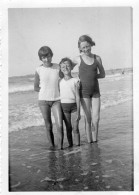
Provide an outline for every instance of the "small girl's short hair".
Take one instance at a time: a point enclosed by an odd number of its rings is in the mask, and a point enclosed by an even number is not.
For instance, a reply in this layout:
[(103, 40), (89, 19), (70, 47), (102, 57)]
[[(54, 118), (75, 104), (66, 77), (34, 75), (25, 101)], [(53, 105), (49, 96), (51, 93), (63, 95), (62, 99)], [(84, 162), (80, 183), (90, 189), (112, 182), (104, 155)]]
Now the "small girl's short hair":
[(53, 57), (53, 53), (51, 49), (47, 46), (44, 46), (40, 48), (38, 52), (39, 59), (40, 59), (41, 61), (42, 57), (48, 57), (46, 56), (50, 54), (52, 58)]
[(87, 35), (83, 35), (79, 37), (78, 44), (78, 48), (80, 48), (80, 46), (81, 42), (85, 42), (85, 41), (89, 43), (90, 43), (91, 46), (94, 46), (95, 44), (95, 43), (92, 39), (92, 38)]
[(66, 57), (62, 59), (61, 60), (59, 64), (60, 65), (66, 61), (68, 61), (71, 65), (71, 67), (73, 67), (73, 63), (71, 59), (67, 57)]

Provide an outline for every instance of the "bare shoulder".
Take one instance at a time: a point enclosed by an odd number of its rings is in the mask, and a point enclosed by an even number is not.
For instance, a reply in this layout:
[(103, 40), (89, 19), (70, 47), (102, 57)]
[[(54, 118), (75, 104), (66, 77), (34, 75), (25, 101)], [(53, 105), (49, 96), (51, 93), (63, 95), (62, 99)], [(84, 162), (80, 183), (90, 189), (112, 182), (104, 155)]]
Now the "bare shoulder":
[(98, 64), (102, 64), (102, 61), (100, 56), (96, 55), (96, 60), (100, 63)]
[(55, 63), (53, 63), (53, 67), (54, 69), (58, 69), (59, 71), (59, 64)]

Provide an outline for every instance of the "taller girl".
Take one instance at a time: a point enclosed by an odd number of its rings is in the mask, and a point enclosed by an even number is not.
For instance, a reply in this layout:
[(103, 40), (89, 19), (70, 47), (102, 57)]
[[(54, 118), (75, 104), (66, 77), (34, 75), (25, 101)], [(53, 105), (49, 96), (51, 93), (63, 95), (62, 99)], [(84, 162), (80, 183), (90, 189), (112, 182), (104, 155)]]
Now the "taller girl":
[(84, 35), (79, 38), (78, 42), (78, 46), (80, 53), (80, 55), (74, 59), (74, 63), (78, 66), (79, 70), (79, 76), (81, 84), (80, 89), (80, 93), (81, 103), (85, 116), (85, 126), (87, 137), (87, 139), (89, 143), (93, 142), (97, 142), (98, 136), (98, 131), (100, 116), (100, 104), (101, 106), (100, 93), (98, 79), (106, 77), (105, 76), (105, 71), (102, 64), (101, 58), (97, 55), (96, 55), (91, 52), (91, 48), (95, 45), (95, 42), (89, 36), (85, 35)]

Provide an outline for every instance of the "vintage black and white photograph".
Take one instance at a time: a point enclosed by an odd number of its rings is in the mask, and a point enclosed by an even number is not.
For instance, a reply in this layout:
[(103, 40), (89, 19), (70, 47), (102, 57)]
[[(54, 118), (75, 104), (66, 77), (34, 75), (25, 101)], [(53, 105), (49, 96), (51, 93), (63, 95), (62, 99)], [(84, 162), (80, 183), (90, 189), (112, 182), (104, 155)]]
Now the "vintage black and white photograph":
[(108, 7), (104, 6), (70, 7), (26, 7), (8, 8), (8, 192), (71, 192), (75, 191), (94, 192), (109, 192), (111, 191), (134, 192), (134, 150), (133, 105), (133, 8), (129, 6)]

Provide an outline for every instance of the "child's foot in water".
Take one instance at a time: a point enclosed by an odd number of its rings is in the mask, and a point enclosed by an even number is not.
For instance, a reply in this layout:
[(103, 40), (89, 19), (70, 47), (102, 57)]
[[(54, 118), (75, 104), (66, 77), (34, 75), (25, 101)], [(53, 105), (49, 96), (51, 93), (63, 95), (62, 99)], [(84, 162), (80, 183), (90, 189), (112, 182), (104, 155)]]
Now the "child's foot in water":
[(68, 146), (68, 148), (72, 148), (73, 146), (73, 144), (72, 144)]
[(91, 143), (97, 143), (99, 141), (96, 140)]
[(63, 146), (57, 146), (57, 150), (63, 150)]
[(51, 146), (47, 149), (54, 151), (56, 149), (55, 146)]

